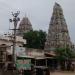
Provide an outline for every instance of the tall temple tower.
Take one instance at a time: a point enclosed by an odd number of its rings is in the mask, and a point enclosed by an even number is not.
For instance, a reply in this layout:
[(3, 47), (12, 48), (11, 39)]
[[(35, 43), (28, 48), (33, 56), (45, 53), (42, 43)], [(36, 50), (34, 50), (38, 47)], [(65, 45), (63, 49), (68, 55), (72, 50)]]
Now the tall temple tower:
[(32, 25), (29, 19), (27, 18), (29, 17), (24, 17), (21, 21), (19, 25), (19, 29), (18, 27), (19, 30), (17, 31), (17, 35), (22, 36), (23, 36), (23, 33), (25, 33), (31, 30), (33, 30), (32, 27)]
[(64, 17), (62, 8), (61, 7), (58, 3), (55, 3), (53, 10), (53, 12), (49, 26), (49, 28), (46, 42), (45, 43), (45, 50), (54, 50), (56, 48), (65, 48), (68, 47), (66, 46), (71, 47), (72, 43), (71, 43), (69, 34), (66, 22)]

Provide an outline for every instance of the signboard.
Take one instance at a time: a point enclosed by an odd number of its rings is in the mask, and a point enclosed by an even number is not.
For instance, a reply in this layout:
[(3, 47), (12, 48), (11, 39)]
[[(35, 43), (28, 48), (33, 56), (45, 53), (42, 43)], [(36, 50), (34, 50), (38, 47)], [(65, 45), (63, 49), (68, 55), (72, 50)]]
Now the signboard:
[(16, 66), (18, 69), (31, 70), (31, 59), (17, 59), (16, 62)]
[(24, 47), (20, 47), (16, 46), (15, 51), (16, 55), (19, 56), (25, 56), (26, 55), (25, 50), (25, 48)]

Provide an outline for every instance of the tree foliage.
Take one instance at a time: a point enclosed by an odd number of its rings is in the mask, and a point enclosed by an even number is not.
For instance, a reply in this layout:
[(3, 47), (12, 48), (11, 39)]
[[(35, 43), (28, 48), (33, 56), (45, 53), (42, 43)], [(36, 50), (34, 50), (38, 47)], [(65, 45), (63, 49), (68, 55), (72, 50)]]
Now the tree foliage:
[[(63, 70), (67, 69), (65, 70), (71, 70), (72, 67), (71, 67), (73, 59), (75, 58), (75, 52), (69, 48), (57, 48), (55, 51), (56, 55), (56, 59), (60, 62), (61, 68)], [(65, 64), (66, 62), (66, 66)]]
[(70, 59), (75, 58), (75, 52), (69, 48), (68, 47), (66, 48), (58, 48), (55, 50), (55, 54), (56, 53), (58, 58), (61, 59)]
[(45, 44), (46, 38), (46, 32), (45, 32), (41, 30), (37, 31), (30, 31), (26, 33), (24, 33), (24, 37), (22, 38), (26, 39), (27, 43), (28, 44), (24, 45), (25, 47), (30, 48), (43, 49)]

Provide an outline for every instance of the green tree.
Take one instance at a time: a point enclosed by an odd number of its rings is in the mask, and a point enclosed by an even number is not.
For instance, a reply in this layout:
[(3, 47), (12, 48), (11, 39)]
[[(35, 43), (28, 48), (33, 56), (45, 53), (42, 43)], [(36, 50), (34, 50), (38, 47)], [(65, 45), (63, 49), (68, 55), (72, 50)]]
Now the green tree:
[[(61, 64), (61, 69), (65, 70), (64, 69), (70, 70), (71, 68), (72, 59), (75, 58), (75, 52), (69, 48), (68, 47), (66, 48), (58, 48), (55, 50), (56, 56), (57, 61), (58, 59), (60, 66)], [(66, 66), (65, 64), (66, 62)]]
[(41, 30), (37, 31), (30, 31), (26, 33), (24, 33), (24, 37), (22, 38), (26, 39), (27, 43), (28, 44), (24, 45), (25, 47), (30, 48), (43, 49), (44, 49), (45, 42), (46, 40), (46, 32), (45, 32)]
[(68, 48), (57, 48), (55, 51), (55, 53), (58, 55), (56, 56), (60, 58), (59, 59), (63, 60), (64, 59), (71, 59), (75, 58), (75, 51), (74, 51), (67, 47)]

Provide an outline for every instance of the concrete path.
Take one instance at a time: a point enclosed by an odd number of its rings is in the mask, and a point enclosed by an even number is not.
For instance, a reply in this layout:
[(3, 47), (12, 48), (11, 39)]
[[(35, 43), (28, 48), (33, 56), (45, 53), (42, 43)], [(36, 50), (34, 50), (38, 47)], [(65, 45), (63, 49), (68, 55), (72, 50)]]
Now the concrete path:
[(51, 72), (50, 75), (75, 75), (75, 72)]

